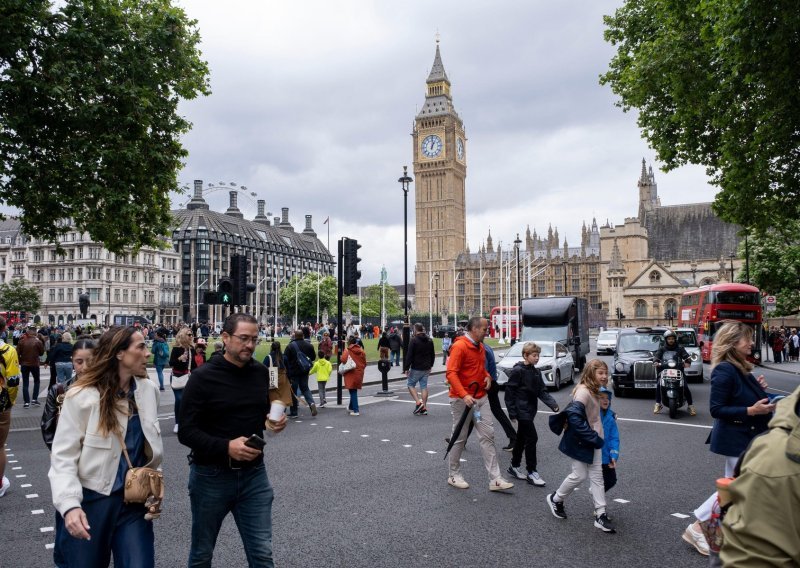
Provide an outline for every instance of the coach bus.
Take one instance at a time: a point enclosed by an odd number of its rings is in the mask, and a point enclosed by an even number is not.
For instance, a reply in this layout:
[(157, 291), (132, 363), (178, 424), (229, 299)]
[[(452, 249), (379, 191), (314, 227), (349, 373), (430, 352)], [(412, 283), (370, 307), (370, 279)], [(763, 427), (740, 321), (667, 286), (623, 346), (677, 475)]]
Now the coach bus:
[(747, 324), (753, 331), (754, 346), (750, 358), (750, 362), (759, 363), (761, 358), (761, 335), (762, 313), (760, 292), (758, 288), (746, 284), (730, 283), (703, 286), (695, 290), (687, 291), (682, 295), (678, 321), (679, 327), (690, 327), (695, 329), (700, 343), (702, 360), (706, 362), (710, 362), (713, 339), (723, 320), (736, 320)]

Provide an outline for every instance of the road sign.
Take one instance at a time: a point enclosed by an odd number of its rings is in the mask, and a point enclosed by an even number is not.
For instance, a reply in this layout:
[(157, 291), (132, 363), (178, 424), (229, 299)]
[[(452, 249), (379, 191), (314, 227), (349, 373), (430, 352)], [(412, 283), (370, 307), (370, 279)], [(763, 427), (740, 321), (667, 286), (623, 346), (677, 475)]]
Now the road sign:
[(776, 311), (776, 307), (773, 303), (773, 305), (767, 305), (765, 311), (768, 313)]
[(766, 296), (765, 298), (765, 302), (767, 306), (775, 306), (776, 304), (776, 297), (774, 296)]

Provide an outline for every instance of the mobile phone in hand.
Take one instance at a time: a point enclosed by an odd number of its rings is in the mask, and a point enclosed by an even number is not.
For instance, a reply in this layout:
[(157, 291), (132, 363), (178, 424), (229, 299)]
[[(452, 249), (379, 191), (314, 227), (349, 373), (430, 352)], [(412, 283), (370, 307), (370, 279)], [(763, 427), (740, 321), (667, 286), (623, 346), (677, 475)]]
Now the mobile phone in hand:
[(246, 446), (259, 450), (263, 450), (263, 449), (266, 444), (265, 440), (259, 436), (254, 434), (249, 437), (245, 443)]

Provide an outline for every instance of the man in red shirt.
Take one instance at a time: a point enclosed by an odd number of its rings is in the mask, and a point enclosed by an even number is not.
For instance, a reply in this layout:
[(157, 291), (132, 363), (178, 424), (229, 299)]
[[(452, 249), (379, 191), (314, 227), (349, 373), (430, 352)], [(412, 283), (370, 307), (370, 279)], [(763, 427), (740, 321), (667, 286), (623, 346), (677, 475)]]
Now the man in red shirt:
[[(456, 338), (450, 348), (446, 374), (450, 390), (449, 395), (454, 428), (468, 406), (472, 409), (468, 420), (473, 420), (478, 434), (481, 453), (490, 481), (489, 488), (493, 491), (502, 491), (512, 488), (514, 484), (501, 477), (494, 441), (493, 417), (488, 405), (487, 392), (491, 384), (491, 377), (485, 369), (485, 351), (482, 343), (487, 331), (488, 321), (480, 317), (474, 317), (469, 320), (466, 335)], [(449, 453), (449, 467), (448, 484), (459, 489), (467, 489), (469, 485), (462, 476), (460, 459), (468, 433), (466, 422)]]

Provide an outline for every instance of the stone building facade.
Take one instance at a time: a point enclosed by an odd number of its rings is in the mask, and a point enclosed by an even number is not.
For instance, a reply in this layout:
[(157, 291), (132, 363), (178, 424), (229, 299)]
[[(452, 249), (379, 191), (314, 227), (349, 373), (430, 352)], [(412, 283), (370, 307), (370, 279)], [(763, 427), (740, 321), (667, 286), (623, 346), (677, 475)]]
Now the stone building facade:
[(305, 228), (297, 232), (289, 221), (289, 208), (282, 208), (282, 217), (276, 217), (271, 221), (265, 213), (265, 200), (258, 200), (257, 216), (248, 221), (239, 209), (237, 191), (231, 191), (229, 206), (224, 213), (212, 211), (203, 197), (203, 180), (195, 180), (193, 197), (184, 209), (171, 211), (178, 223), (172, 235), (174, 247), (180, 259), (180, 291), (181, 319), (188, 322), (197, 319), (217, 322), (223, 319), (223, 306), (210, 306), (203, 303), (205, 292), (217, 290), (220, 278), (228, 276), (230, 269), (230, 257), (235, 254), (244, 255), (250, 263), (249, 282), (256, 284), (256, 292), (248, 294), (247, 305), (241, 308), (266, 322), (274, 319), (278, 290), (295, 275), (303, 276), (313, 272), (334, 276), (334, 259), (313, 229), (311, 215), (305, 215)]
[(69, 324), (81, 318), (77, 298), (82, 291), (89, 295), (90, 305), (87, 316), (99, 325), (114, 323), (114, 316), (143, 316), (153, 321), (169, 324), (179, 321), (179, 290), (180, 274), (179, 257), (170, 244), (165, 242), (165, 249), (143, 248), (138, 253), (115, 254), (108, 251), (100, 244), (91, 240), (88, 234), (73, 229), (62, 236), (59, 243), (65, 254), (59, 255), (54, 244), (24, 235), (18, 219), (10, 218), (0, 222), (0, 283), (16, 278), (27, 280), (39, 290), (42, 305), (40, 311), (29, 318), (42, 323)]

